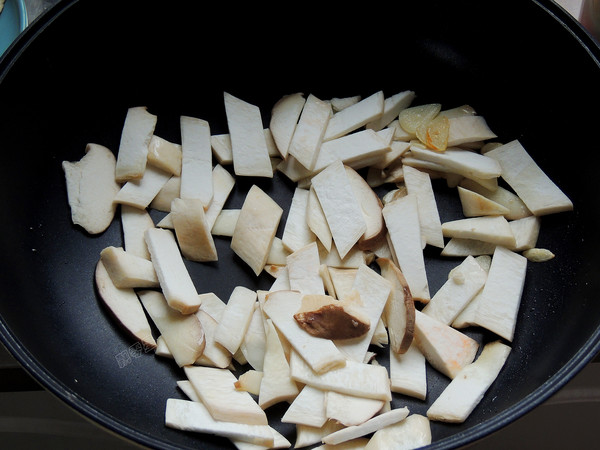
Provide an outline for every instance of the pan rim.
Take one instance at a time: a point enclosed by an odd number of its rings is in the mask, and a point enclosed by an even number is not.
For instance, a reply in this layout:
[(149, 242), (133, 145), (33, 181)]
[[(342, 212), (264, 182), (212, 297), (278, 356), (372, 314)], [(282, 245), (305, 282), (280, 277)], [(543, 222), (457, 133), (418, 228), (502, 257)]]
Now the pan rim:
[[(41, 386), (79, 413), (99, 426), (125, 439), (150, 448), (172, 449), (181, 448), (170, 443), (138, 431), (110, 415), (98, 410), (56, 378), (32, 356), (12, 332), (0, 314), (0, 340), (28, 374), (34, 378)], [(540, 405), (563, 387), (600, 352), (600, 325), (575, 355), (547, 380), (527, 396), (512, 406), (486, 421), (473, 426), (467, 431), (446, 437), (431, 444), (430, 448), (454, 448), (473, 443), (480, 440), (522, 417)], [(52, 7), (31, 23), (11, 45), (0, 58), (0, 84), (23, 52), (38, 35), (64, 12), (80, 0), (65, 0)], [(599, 68), (600, 66), (600, 45), (582, 25), (558, 4), (551, 0), (530, 0), (567, 30), (587, 52)]]

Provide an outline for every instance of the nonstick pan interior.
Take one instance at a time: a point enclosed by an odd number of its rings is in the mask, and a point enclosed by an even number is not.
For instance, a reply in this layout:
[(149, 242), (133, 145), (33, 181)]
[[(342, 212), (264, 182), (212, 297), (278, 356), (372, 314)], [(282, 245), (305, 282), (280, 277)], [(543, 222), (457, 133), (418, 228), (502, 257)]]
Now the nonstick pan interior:
[[(154, 357), (119, 329), (100, 301), (93, 284), (93, 269), (103, 247), (122, 243), (119, 215), (104, 234), (92, 237), (71, 224), (61, 161), (80, 159), (88, 142), (100, 143), (116, 151), (127, 107), (144, 105), (158, 117), (156, 134), (179, 143), (179, 116), (185, 114), (209, 120), (213, 134), (227, 132), (222, 94), (224, 90), (259, 106), (267, 118), (272, 105), (284, 94), (303, 91), (324, 98), (415, 90), (418, 103), (439, 102), (448, 107), (471, 104), (503, 141), (519, 138), (540, 165), (574, 202), (574, 212), (544, 217), (538, 245), (552, 250), (557, 256), (547, 263), (529, 264), (511, 357), (479, 406), (463, 425), (432, 424), (434, 447), (456, 447), (474, 441), (522, 416), (558, 390), (599, 351), (600, 306), (596, 297), (599, 288), (597, 168), (594, 163), (597, 144), (597, 107), (600, 103), (600, 50), (577, 24), (553, 3), (531, 1), (371, 3), (358, 8), (328, 10), (307, 4), (279, 7), (196, 5), (186, 2), (124, 2), (111, 6), (101, 2), (69, 1), (57, 5), (32, 25), (0, 61), (0, 124), (3, 159), (0, 196), (4, 217), (0, 230), (2, 285), (0, 307), (0, 331), (5, 345), (41, 384), (94, 422), (149, 447), (216, 448), (229, 445), (225, 439), (176, 431), (163, 426), (165, 398), (183, 396), (174, 383), (184, 376), (171, 361)], [(227, 299), (235, 285), (266, 290), (273, 280), (266, 275), (256, 278), (230, 252), (228, 239), (216, 239), (220, 261), (208, 265), (188, 264), (198, 288)], [(430, 369), (428, 402), (396, 396), (393, 404), (424, 414), (429, 400), (438, 396), (448, 381)], [(426, 251), (431, 288), (438, 289), (457, 261), (441, 259), (434, 251)], [(293, 186), (284, 176), (257, 183), (284, 208), (289, 207)], [(456, 218), (459, 205), (455, 192), (436, 184), (442, 221)], [(240, 207), (251, 181), (240, 179), (226, 207)], [(476, 329), (467, 333), (484, 343), (495, 337)], [(293, 442), (293, 426), (276, 424)], [(269, 409), (269, 416), (281, 416), (283, 404)]]

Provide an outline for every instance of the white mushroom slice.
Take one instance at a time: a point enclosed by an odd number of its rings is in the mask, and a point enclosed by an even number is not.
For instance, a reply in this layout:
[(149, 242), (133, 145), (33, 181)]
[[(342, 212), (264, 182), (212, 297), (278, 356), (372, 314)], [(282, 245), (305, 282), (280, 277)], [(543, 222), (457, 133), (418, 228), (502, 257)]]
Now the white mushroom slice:
[(358, 270), (358, 268), (340, 268), (327, 266), (330, 277), (336, 294), (336, 298), (340, 300), (346, 299), (352, 290)]
[(326, 418), (335, 420), (340, 423), (346, 426), (356, 426), (370, 419), (382, 409), (385, 403), (383, 400), (370, 399), (343, 394), (333, 391), (328, 391), (326, 394), (325, 406), (326, 404)]
[(85, 155), (77, 162), (62, 161), (62, 166), (65, 176), (68, 199), (71, 212), (71, 219), (73, 223), (82, 227), (90, 234), (98, 234), (106, 230), (113, 220), (116, 210), (116, 205), (113, 201), (121, 187), (115, 180), (115, 172), (116, 162), (114, 154), (106, 147), (95, 144), (87, 144), (85, 151)]
[(365, 446), (363, 450), (376, 450), (385, 448), (399, 450), (409, 450), (429, 446), (432, 442), (431, 425), (429, 419), (425, 416), (417, 414), (410, 414), (406, 419), (376, 431)]
[(212, 228), (211, 233), (216, 236), (223, 236), (232, 237), (240, 214), (241, 209), (222, 209), (216, 218)]
[(199, 295), (201, 303), (201, 309), (211, 315), (217, 322), (221, 320), (221, 318), (227, 304), (222, 300), (215, 294), (212, 292), (204, 293)]
[(410, 148), (410, 142), (394, 141), (390, 142), (390, 150), (382, 155), (378, 162), (372, 164), (372, 167), (376, 169), (384, 169), (389, 167), (393, 163), (400, 160), (401, 157), (406, 154)]
[(385, 98), (383, 112), (380, 117), (366, 124), (366, 128), (372, 129), (376, 131), (380, 130), (389, 125), (392, 121), (398, 117), (400, 111), (410, 106), (416, 95), (414, 91), (406, 90)]
[(118, 183), (141, 178), (145, 172), (148, 156), (148, 146), (153, 135), (158, 117), (148, 112), (146, 107), (133, 107), (128, 109), (121, 134), (115, 173), (115, 178)]
[(211, 231), (206, 219), (203, 202), (199, 199), (186, 198), (188, 199), (178, 198), (173, 201), (171, 209), (171, 215), (177, 240), (182, 253), (186, 259), (200, 262), (217, 261), (218, 257)]
[(289, 406), (281, 418), (281, 422), (286, 423), (291, 423), (305, 425), (315, 427), (320, 427), (324, 426), (327, 420), (326, 414), (325, 403), (326, 392), (312, 387), (308, 385), (305, 385)]
[(458, 266), (451, 270), (447, 280), (436, 293), (431, 300), (422, 310), (422, 312), (446, 324), (450, 325), (462, 310), (475, 296), (485, 285), (487, 277), (487, 272), (477, 262), (473, 256), (467, 256)]
[(332, 115), (331, 105), (327, 102), (321, 100), (312, 94), (309, 94), (304, 105), (298, 122), (288, 148), (288, 157), (293, 156), (305, 169), (312, 170), (317, 160), (319, 154), (325, 131)]
[(473, 217), (495, 215), (501, 215), (505, 216), (511, 211), (504, 206), (476, 192), (464, 188), (460, 186), (457, 187), (462, 208), (463, 215), (466, 217)]
[(351, 249), (355, 245), (366, 230), (366, 224), (359, 203), (354, 194), (342, 161), (335, 161), (312, 179), (312, 185), (318, 198), (330, 228), (334, 242), (341, 258), (345, 257)]
[(503, 173), (499, 163), (488, 154), (484, 155), (474, 152), (457, 148), (449, 148), (444, 152), (437, 152), (414, 145), (411, 148), (411, 154), (413, 157), (440, 164), (449, 168), (470, 178), (481, 178), (486, 179), (498, 177)]
[(358, 308), (368, 317), (371, 325), (368, 330), (364, 335), (357, 338), (335, 341), (336, 346), (349, 358), (359, 362), (363, 362), (369, 346), (376, 329), (376, 325), (380, 318), (389, 296), (392, 289), (392, 284), (368, 266), (364, 264), (358, 268), (352, 290), (358, 293), (361, 303)]
[(362, 264), (368, 263), (368, 252), (360, 249), (356, 246), (352, 247), (351, 249), (344, 258), (341, 257), (334, 242), (329, 252), (326, 251), (319, 241), (317, 245), (318, 245), (321, 263), (330, 267), (341, 268), (357, 268)]
[(191, 432), (206, 433), (229, 438), (267, 447), (273, 446), (274, 442), (274, 436), (273, 429), (268, 425), (252, 425), (216, 420), (212, 417), (209, 411), (203, 403), (195, 401), (170, 398), (166, 400), (165, 421), (165, 426), (172, 428)]
[(156, 340), (153, 338), (151, 329), (141, 304), (135, 292), (132, 288), (121, 289), (116, 287), (112, 281), (101, 260), (99, 260), (96, 266), (95, 273), (95, 283), (101, 298), (104, 303), (111, 311), (122, 326), (144, 345), (150, 348), (155, 348), (157, 344)]
[(129, 253), (150, 260), (150, 255), (145, 241), (144, 234), (147, 229), (154, 228), (153, 220), (147, 210), (134, 207), (127, 205), (122, 205), (120, 210), (124, 245), (125, 250)]
[(168, 181), (172, 175), (149, 164), (145, 170), (142, 177), (134, 180), (128, 181), (124, 184), (114, 198), (115, 203), (125, 204), (143, 209), (149, 206), (154, 198)]
[(263, 376), (263, 372), (252, 369), (250, 369), (240, 375), (237, 382), (234, 384), (236, 389), (245, 391), (255, 395), (259, 395), (260, 389), (260, 384)]
[(347, 427), (323, 437), (322, 442), (331, 445), (337, 444), (356, 438), (364, 436), (391, 425), (399, 422), (403, 420), (408, 416), (409, 412), (408, 408), (404, 407), (405, 408), (398, 408), (387, 411), (380, 414), (359, 425), (351, 426)]
[(327, 127), (324, 137), (324, 141), (328, 141), (347, 134), (373, 121), (378, 119), (383, 115), (385, 98), (384, 97), (383, 91), (379, 91), (334, 114)]
[(268, 421), (265, 413), (248, 392), (235, 390), (236, 377), (230, 370), (210, 367), (189, 366), (184, 368), (184, 372), (202, 402), (208, 409), (212, 417), (216, 420), (242, 423), (252, 425), (267, 425)]
[(306, 168), (292, 155), (288, 154), (287, 158), (283, 160), (278, 163), (275, 169), (283, 174), (293, 182), (298, 183), (309, 178), (315, 174), (314, 171), (310, 170)]
[(212, 170), (213, 194), (212, 200), (211, 202), (206, 210), (206, 219), (209, 230), (212, 230), (215, 222), (230, 194), (235, 184), (235, 179), (224, 167), (217, 163)]
[(414, 299), (426, 303), (430, 298), (429, 286), (427, 278), (421, 241), (421, 232), (417, 199), (415, 195), (409, 194), (385, 205), (382, 211), (388, 232), (390, 247), (400, 269), (404, 275)]
[(286, 266), (282, 266), (281, 270), (278, 271), (278, 275), (269, 290), (270, 292), (274, 291), (283, 290), (291, 290), (289, 279), (289, 274)]
[(258, 302), (256, 302), (249, 325), (243, 340), (240, 346), (240, 349), (248, 362), (255, 370), (262, 371), (265, 357), (266, 347), (266, 336), (263, 318), (263, 314)]
[(357, 169), (366, 167), (372, 163), (377, 162), (389, 152), (391, 147), (391, 141), (385, 139), (378, 133), (369, 129), (359, 131), (322, 143), (319, 154), (313, 168), (313, 173), (319, 172), (336, 160), (340, 160), (345, 164)]
[(171, 176), (168, 181), (164, 184), (156, 195), (149, 204), (149, 208), (165, 212), (170, 212), (171, 203), (176, 198), (180, 198), (181, 176)]
[(323, 437), (332, 433), (333, 432), (343, 428), (343, 426), (335, 421), (329, 420), (321, 427), (315, 427), (299, 424), (296, 425), (296, 440), (294, 446), (296, 448), (301, 448), (320, 443)]
[(206, 209), (211, 202), (213, 195), (212, 168), (212, 153), (210, 141), (210, 128), (208, 122), (204, 120), (187, 116), (180, 116), (180, 124), (182, 144), (182, 163), (180, 197), (183, 199), (197, 199), (201, 201)]
[(340, 111), (359, 102), (362, 98), (359, 94), (354, 96), (342, 97), (335, 97), (330, 99), (329, 102), (331, 103), (333, 111), (336, 112)]
[(408, 194), (415, 194), (417, 201), (420, 226), (421, 232), (427, 244), (440, 248), (444, 248), (444, 238), (442, 232), (441, 222), (437, 205), (430, 177), (428, 174), (410, 166), (403, 167), (404, 181)]
[(253, 105), (225, 92), (224, 99), (228, 127), (231, 140), (234, 172), (239, 176), (273, 177), (273, 171), (265, 137), (260, 109), (255, 105)]
[(145, 238), (160, 285), (170, 307), (174, 308), (184, 314), (189, 314), (197, 311), (200, 305), (200, 300), (195, 286), (185, 265), (173, 232), (169, 230), (156, 228), (145, 231)]
[(290, 286), (292, 290), (296, 290), (304, 294), (325, 294), (323, 281), (320, 275), (320, 262), (317, 244), (316, 242), (312, 242), (287, 256), (287, 266)]
[(219, 320), (219, 324), (215, 333), (215, 341), (222, 345), (233, 355), (237, 352), (242, 342), (251, 320), (258, 294), (254, 291), (242, 286), (236, 286), (233, 290)]
[(516, 251), (521, 251), (531, 249), (535, 247), (537, 242), (541, 225), (541, 218), (533, 215), (510, 221), (509, 223), (515, 237), (515, 245), (509, 249)]
[(203, 328), (205, 337), (205, 348), (200, 358), (196, 360), (195, 364), (207, 365), (212, 367), (223, 368), (229, 367), (232, 357), (231, 353), (221, 345), (215, 342), (215, 333), (218, 326), (217, 320), (201, 308), (195, 313), (198, 318)]
[(508, 341), (512, 341), (514, 334), (518, 312), (525, 280), (528, 258), (498, 245), (493, 255), (487, 281), (484, 287), (475, 312), (474, 323), (495, 333)]
[(460, 181), (460, 186), (470, 191), (475, 192), (489, 199), (490, 200), (507, 208), (509, 212), (502, 214), (509, 220), (514, 220), (529, 216), (533, 215), (532, 214), (521, 199), (515, 194), (502, 186), (498, 186), (492, 190), (493, 189), (487, 189), (480, 184), (472, 180), (466, 178)]
[(499, 341), (489, 342), (484, 346), (480, 355), (474, 362), (464, 367), (459, 373), (448, 385), (431, 405), (427, 411), (427, 417), (432, 420), (455, 423), (463, 423), (481, 401), (485, 393), (498, 376), (510, 353), (511, 348)]
[(247, 194), (241, 209), (231, 240), (231, 248), (243, 261), (247, 263), (258, 277), (264, 267), (283, 212), (282, 208), (261, 189), (257, 185), (253, 185)]
[(473, 362), (479, 346), (478, 342), (461, 332), (417, 310), (416, 309), (415, 314), (416, 319), (415, 324), (415, 338), (420, 350), (424, 355), (427, 361), (437, 370), (451, 379), (455, 377), (464, 366)]
[(281, 240), (286, 248), (291, 252), (293, 252), (309, 244), (315, 240), (315, 236), (310, 229), (307, 222), (307, 208), (309, 193), (310, 190), (296, 187), (294, 191), (286, 219)]
[(316, 373), (307, 363), (294, 348), (290, 355), (290, 368), (292, 378), (298, 382), (328, 391), (334, 391), (350, 395), (387, 401), (392, 401), (388, 372), (385, 366), (376, 365), (348, 360), (345, 365), (322, 373)]
[(468, 114), (463, 114), (448, 118), (449, 126), (448, 146), (453, 147), (468, 143), (483, 141), (490, 139), (496, 138), (497, 136), (489, 127), (483, 116)]
[(263, 364), (263, 376), (261, 382), (258, 401), (262, 409), (266, 409), (275, 404), (285, 401), (291, 402), (300, 392), (296, 384), (291, 378), (290, 368), (278, 333), (271, 320), (266, 319), (266, 343), (265, 358)]
[(180, 367), (193, 364), (199, 358), (203, 351), (205, 346), (204, 331), (198, 318), (193, 314), (184, 315), (169, 306), (164, 296), (161, 292), (150, 290), (138, 291), (138, 296), (146, 311), (162, 336), (177, 365)]
[(440, 254), (443, 256), (454, 257), (465, 257), (470, 255), (474, 256), (483, 255), (492, 255), (496, 247), (496, 244), (475, 239), (457, 238), (451, 238), (446, 244), (444, 248)]
[(148, 163), (169, 173), (174, 176), (181, 176), (182, 154), (182, 149), (180, 144), (176, 144), (156, 135), (153, 135), (149, 143), (148, 150)]
[(560, 188), (556, 185), (533, 159), (521, 143), (517, 139), (486, 153), (487, 156), (497, 161), (502, 169), (502, 177), (510, 186), (533, 214), (540, 215), (569, 211), (573, 209), (573, 203)]
[(146, 259), (126, 251), (121, 247), (110, 246), (105, 248), (99, 253), (104, 266), (116, 287), (121, 288), (140, 288), (159, 287), (159, 282), (152, 262)]
[(319, 240), (328, 253), (331, 249), (332, 241), (332, 235), (328, 224), (317, 196), (311, 183), (311, 185), (307, 201), (306, 217), (305, 219), (310, 230)]
[(509, 223), (504, 216), (483, 216), (469, 218), (452, 220), (442, 224), (442, 230), (445, 237), (455, 238), (472, 239), (478, 240), (508, 247), (514, 246), (516, 242), (515, 238)]
[(224, 166), (229, 165), (233, 163), (233, 159), (231, 143), (231, 138), (229, 133), (225, 133), (221, 134), (211, 135), (210, 141), (211, 145), (212, 155), (216, 158), (218, 163)]
[(277, 329), (287, 340), (293, 348), (305, 358), (311, 369), (318, 373), (323, 373), (346, 364), (346, 359), (332, 341), (312, 336), (301, 328), (292, 316), (300, 309), (302, 294), (296, 291), (286, 290), (271, 291), (267, 296), (262, 310), (272, 320)]
[(425, 400), (427, 393), (426, 359), (414, 340), (405, 353), (399, 354), (390, 348), (390, 357), (389, 364), (391, 388), (392, 392), (399, 393), (423, 400)]
[(271, 111), (271, 117), (269, 125), (273, 138), (284, 160), (287, 156), (291, 140), (306, 101), (302, 93), (295, 93), (284, 96), (276, 102)]
[(163, 337), (159, 335), (156, 341), (155, 355), (158, 356), (166, 358), (173, 359), (173, 355), (172, 354), (168, 348)]
[(266, 263), (268, 265), (272, 265), (285, 266), (287, 263), (287, 257), (292, 253), (286, 249), (282, 241), (282, 239), (275, 236), (273, 240), (269, 254)]

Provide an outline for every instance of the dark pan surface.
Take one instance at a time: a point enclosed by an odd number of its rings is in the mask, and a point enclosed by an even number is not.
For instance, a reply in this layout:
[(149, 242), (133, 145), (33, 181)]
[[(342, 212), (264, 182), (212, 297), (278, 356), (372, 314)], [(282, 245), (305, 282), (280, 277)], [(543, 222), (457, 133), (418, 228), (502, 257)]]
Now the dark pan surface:
[[(559, 389), (598, 352), (600, 338), (599, 221), (596, 157), (600, 95), (599, 49), (571, 18), (551, 2), (516, 1), (494, 2), (448, 2), (372, 3), (331, 13), (305, 4), (271, 10), (205, 6), (191, 7), (189, 2), (64, 2), (33, 24), (0, 62), (0, 126), (3, 158), (0, 197), (4, 218), (0, 226), (1, 257), (0, 333), (5, 344), (33, 376), (72, 407), (109, 429), (150, 447), (215, 448), (229, 445), (224, 439), (181, 432), (163, 427), (165, 398), (183, 396), (174, 385), (184, 374), (171, 363), (141, 349), (117, 327), (95, 293), (93, 269), (103, 247), (122, 244), (119, 216), (104, 234), (92, 238), (71, 224), (61, 161), (80, 159), (88, 142), (100, 143), (116, 151), (126, 108), (145, 104), (158, 117), (157, 134), (179, 143), (179, 116), (183, 114), (208, 119), (213, 133), (227, 132), (222, 96), (224, 90), (259, 106), (266, 116), (281, 95), (299, 91), (325, 98), (370, 94), (381, 89), (388, 95), (410, 88), (418, 94), (417, 103), (439, 102), (448, 107), (470, 104), (483, 116), (503, 141), (519, 138), (544, 170), (574, 200), (575, 212), (544, 217), (538, 246), (550, 249), (558, 256), (548, 263), (529, 265), (512, 353), (500, 377), (464, 425), (431, 424), (436, 447), (456, 447), (472, 442), (522, 416)], [(266, 274), (257, 279), (230, 253), (228, 239), (217, 239), (220, 261), (209, 265), (188, 264), (200, 292), (213, 291), (225, 301), (235, 285), (264, 290), (273, 282)], [(442, 260), (429, 250), (426, 254), (432, 293), (439, 287), (456, 261)], [(282, 207), (288, 208), (293, 186), (284, 177), (258, 182)], [(442, 221), (457, 217), (457, 196), (438, 184)], [(430, 369), (428, 401), (436, 398), (448, 381)], [(250, 182), (240, 179), (226, 207), (240, 207)], [(424, 414), (428, 403), (396, 395), (394, 406), (407, 405), (412, 412)], [(494, 337), (472, 329), (468, 333), (484, 343)], [(293, 442), (293, 427), (275, 424)], [(274, 417), (284, 411), (282, 405), (271, 408)]]

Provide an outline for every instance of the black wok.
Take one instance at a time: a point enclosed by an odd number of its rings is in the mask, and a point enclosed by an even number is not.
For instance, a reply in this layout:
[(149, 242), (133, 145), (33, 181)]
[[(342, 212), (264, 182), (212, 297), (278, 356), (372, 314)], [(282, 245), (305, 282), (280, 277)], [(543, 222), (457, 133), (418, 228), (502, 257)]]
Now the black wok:
[[(224, 90), (259, 106), (266, 116), (281, 95), (299, 91), (325, 98), (372, 93), (381, 89), (388, 95), (410, 88), (417, 93), (417, 103), (440, 102), (446, 107), (469, 104), (482, 114), (503, 142), (519, 138), (543, 169), (574, 201), (575, 211), (544, 217), (538, 245), (552, 250), (557, 256), (549, 262), (529, 265), (512, 353), (498, 379), (464, 425), (432, 424), (434, 447), (460, 447), (492, 433), (532, 410), (559, 389), (593, 358), (600, 348), (599, 207), (597, 188), (598, 106), (600, 102), (600, 51), (591, 38), (567, 13), (550, 1), (504, 1), (500, 2), (448, 1), (373, 3), (338, 10), (298, 3), (268, 7), (254, 4), (213, 6), (206, 3), (137, 1), (118, 2), (64, 1), (34, 22), (0, 60), (0, 131), (2, 150), (1, 204), (5, 216), (0, 225), (1, 259), (0, 335), (5, 345), (32, 376), (71, 407), (102, 426), (144, 446), (163, 448), (213, 448), (230, 445), (226, 439), (181, 432), (164, 427), (165, 398), (183, 397), (174, 383), (184, 376), (172, 363), (143, 350), (117, 326), (99, 300), (93, 284), (93, 269), (103, 247), (122, 243), (118, 217), (104, 234), (92, 237), (71, 224), (61, 161), (80, 159), (88, 142), (100, 143), (116, 151), (127, 107), (144, 105), (159, 118), (156, 132), (164, 138), (179, 142), (179, 116), (184, 114), (208, 119), (213, 133), (227, 132), (222, 97)], [(235, 284), (262, 290), (273, 281), (266, 275), (256, 278), (230, 253), (228, 239), (217, 239), (219, 263), (188, 266), (199, 289), (227, 299)], [(396, 395), (394, 403), (421, 414), (449, 381), (429, 369), (429, 397), (426, 403)], [(426, 252), (432, 291), (439, 287), (456, 261), (440, 259), (434, 251)], [(258, 182), (281, 206), (288, 207), (293, 186), (282, 176)], [(458, 205), (455, 193), (437, 184), (442, 221), (457, 217)], [(239, 207), (251, 182), (241, 179), (225, 207)], [(483, 343), (495, 337), (476, 329), (467, 332)], [(274, 423), (293, 442), (293, 426)], [(283, 412), (283, 404), (268, 411), (275, 417)]]

